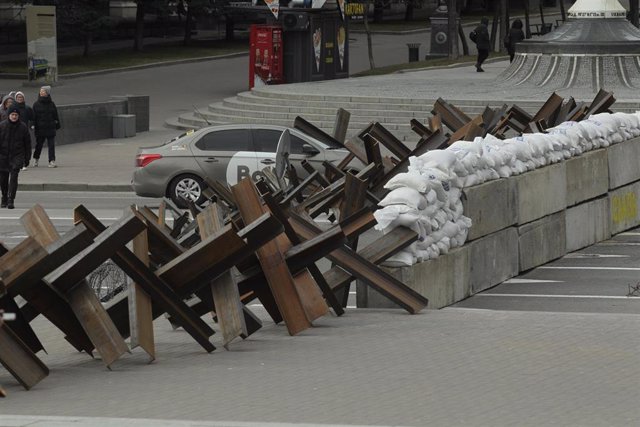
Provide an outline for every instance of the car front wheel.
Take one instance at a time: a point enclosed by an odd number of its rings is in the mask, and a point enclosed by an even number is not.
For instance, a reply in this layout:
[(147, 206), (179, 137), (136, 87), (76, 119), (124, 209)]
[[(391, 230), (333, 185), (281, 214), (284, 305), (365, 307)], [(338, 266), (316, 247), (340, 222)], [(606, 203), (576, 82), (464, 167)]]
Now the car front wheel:
[(204, 202), (204, 197), (202, 193), (203, 187), (202, 181), (198, 176), (190, 174), (185, 174), (177, 177), (172, 180), (169, 187), (169, 196), (176, 205), (182, 208), (186, 208), (187, 206), (183, 199), (190, 200), (200, 205)]

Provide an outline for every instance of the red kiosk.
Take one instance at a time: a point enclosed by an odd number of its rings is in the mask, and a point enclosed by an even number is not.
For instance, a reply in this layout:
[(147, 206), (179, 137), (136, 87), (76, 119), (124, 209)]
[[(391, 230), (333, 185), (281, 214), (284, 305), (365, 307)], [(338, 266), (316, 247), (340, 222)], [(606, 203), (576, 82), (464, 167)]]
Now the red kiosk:
[(267, 85), (284, 83), (283, 66), (283, 47), (282, 30), (281, 26), (275, 25), (252, 24), (250, 28), (250, 41), (249, 88), (257, 87)]

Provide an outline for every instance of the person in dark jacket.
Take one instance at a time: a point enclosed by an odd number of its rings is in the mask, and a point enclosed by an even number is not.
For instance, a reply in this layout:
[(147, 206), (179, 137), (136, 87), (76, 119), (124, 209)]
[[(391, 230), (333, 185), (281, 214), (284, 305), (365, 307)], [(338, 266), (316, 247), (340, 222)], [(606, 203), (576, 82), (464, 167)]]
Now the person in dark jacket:
[[(26, 104), (26, 100), (23, 92), (17, 91), (15, 94), (15, 104), (19, 110), (20, 114), (20, 120), (30, 129), (32, 125), (34, 116), (33, 109)], [(28, 166), (28, 160), (27, 162), (21, 170), (26, 170)], [(30, 137), (33, 143), (33, 138), (30, 131)]]
[(475, 41), (477, 48), (477, 59), (476, 68), (477, 72), (485, 72), (482, 68), (483, 62), (487, 59), (489, 55), (490, 45), (490, 38), (488, 28), (489, 19), (485, 17), (483, 17), (479, 26), (476, 27), (474, 31), (475, 35)]
[(0, 207), (14, 209), (14, 200), (17, 192), (18, 184), (18, 177), (20, 170), (29, 160), (31, 149), (31, 141), (29, 131), (27, 127), (20, 119), (20, 112), (15, 104), (9, 108), (7, 120), (0, 122), (0, 186), (1, 196)]
[(49, 167), (56, 168), (55, 147), (55, 140), (56, 132), (60, 127), (60, 123), (57, 108), (50, 95), (51, 90), (51, 86), (44, 86), (40, 88), (38, 100), (33, 104), (34, 120), (34, 126), (36, 142), (36, 146), (33, 154), (34, 162), (34, 167), (38, 166), (40, 156), (45, 140), (47, 141)]
[(510, 57), (510, 62), (513, 62), (515, 56), (515, 52), (516, 44), (521, 41), (525, 39), (525, 35), (522, 29), (524, 25), (520, 19), (515, 19), (513, 23), (505, 40), (505, 47), (507, 50)]

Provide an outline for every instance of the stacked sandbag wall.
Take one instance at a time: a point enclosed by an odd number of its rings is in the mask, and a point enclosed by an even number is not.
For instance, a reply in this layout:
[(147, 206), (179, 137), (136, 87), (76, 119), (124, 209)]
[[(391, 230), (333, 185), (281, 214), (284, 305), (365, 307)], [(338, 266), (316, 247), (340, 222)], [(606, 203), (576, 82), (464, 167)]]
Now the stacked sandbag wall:
[[(598, 114), (585, 121), (564, 123), (543, 134), (529, 134), (503, 141), (490, 136), (469, 142), (458, 141), (446, 150), (436, 150), (411, 160), (408, 172), (390, 180), (386, 187), (392, 190), (375, 213), (379, 229), (386, 233), (396, 226), (407, 226), (418, 232), (420, 240), (388, 261), (387, 266), (396, 277), (430, 299), (430, 308), (441, 308), (496, 285), (523, 272), (563, 256), (567, 253), (607, 239), (612, 235), (640, 225), (640, 166), (640, 114)], [(395, 306), (375, 291), (358, 283), (357, 306), (387, 308)]]

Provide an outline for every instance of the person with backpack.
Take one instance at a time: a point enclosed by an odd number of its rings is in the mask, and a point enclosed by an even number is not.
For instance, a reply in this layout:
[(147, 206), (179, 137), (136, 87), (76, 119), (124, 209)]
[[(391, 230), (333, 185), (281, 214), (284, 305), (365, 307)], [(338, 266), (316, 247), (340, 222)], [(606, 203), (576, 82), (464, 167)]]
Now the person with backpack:
[(522, 29), (524, 25), (520, 19), (515, 19), (504, 41), (504, 45), (510, 57), (510, 62), (513, 62), (515, 55), (515, 48), (517, 43), (525, 39), (525, 35)]
[(477, 53), (476, 72), (484, 72), (484, 69), (482, 69), (482, 65), (484, 61), (488, 58), (491, 45), (490, 44), (490, 38), (488, 28), (489, 19), (483, 16), (480, 23), (470, 34), (470, 39), (476, 44), (478, 55)]

